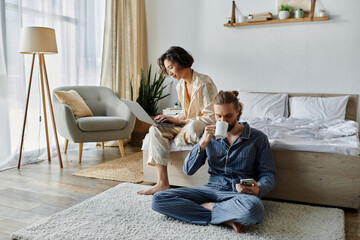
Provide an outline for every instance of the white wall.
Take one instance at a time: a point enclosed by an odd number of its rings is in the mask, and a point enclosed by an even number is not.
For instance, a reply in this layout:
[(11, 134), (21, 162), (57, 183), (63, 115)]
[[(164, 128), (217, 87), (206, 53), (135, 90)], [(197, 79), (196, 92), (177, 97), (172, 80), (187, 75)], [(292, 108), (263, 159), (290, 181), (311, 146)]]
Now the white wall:
[[(182, 46), (192, 54), (195, 60), (193, 67), (197, 71), (208, 75), (213, 79), (219, 90), (223, 89), (230, 90), (234, 89), (254, 91), (275, 92), (337, 93), (360, 94), (360, 0), (354, 0), (341, 1), (335, 0), (317, 0), (317, 9), (322, 8), (326, 10), (331, 20), (322, 22), (274, 24), (253, 26), (231, 27), (224, 27), (225, 19), (231, 15), (232, 0), (146, 0), (146, 13), (149, 62), (156, 66), (156, 59), (172, 45)], [(236, 0), (238, 10), (244, 15), (252, 13), (269, 11), (276, 15), (276, 0)], [(175, 92), (176, 80), (174, 80), (172, 97), (161, 103), (160, 108), (172, 105), (178, 99)], [(360, 105), (358, 111), (358, 121), (360, 118)]]

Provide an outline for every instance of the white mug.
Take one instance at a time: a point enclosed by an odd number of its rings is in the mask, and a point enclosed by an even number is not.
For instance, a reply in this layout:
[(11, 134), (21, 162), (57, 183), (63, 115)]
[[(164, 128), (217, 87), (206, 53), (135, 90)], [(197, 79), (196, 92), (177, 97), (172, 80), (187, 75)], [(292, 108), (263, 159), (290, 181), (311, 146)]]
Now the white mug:
[(215, 133), (215, 137), (218, 139), (222, 139), (226, 137), (227, 136), (228, 124), (227, 122), (221, 121), (217, 121), (216, 124)]

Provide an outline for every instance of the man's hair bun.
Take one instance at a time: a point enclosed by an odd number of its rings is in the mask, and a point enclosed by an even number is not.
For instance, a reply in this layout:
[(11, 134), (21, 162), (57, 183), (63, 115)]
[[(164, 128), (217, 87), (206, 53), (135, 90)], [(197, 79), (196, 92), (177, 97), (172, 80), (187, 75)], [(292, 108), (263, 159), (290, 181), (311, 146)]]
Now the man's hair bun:
[(239, 92), (235, 90), (230, 92), (237, 97), (238, 97), (239, 93)]

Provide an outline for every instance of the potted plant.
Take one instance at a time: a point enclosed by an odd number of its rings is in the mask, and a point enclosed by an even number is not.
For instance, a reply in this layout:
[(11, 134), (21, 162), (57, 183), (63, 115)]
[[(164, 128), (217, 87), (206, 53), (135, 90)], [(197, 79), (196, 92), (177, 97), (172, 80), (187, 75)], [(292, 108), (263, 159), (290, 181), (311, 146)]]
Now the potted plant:
[[(158, 112), (158, 102), (162, 99), (170, 95), (171, 94), (164, 94), (165, 88), (172, 83), (164, 85), (165, 77), (160, 75), (155, 74), (151, 82), (151, 64), (146, 76), (142, 68), (141, 70), (141, 77), (139, 89), (139, 95), (136, 100), (144, 109), (149, 115), (155, 117)], [(135, 127), (131, 136), (131, 143), (134, 145), (141, 145), (143, 139), (148, 132), (151, 125), (143, 122), (136, 119)], [(132, 82), (130, 82), (131, 92), (131, 98), (134, 102), (133, 90), (134, 92)]]
[(289, 18), (290, 14), (291, 7), (288, 5), (281, 5), (281, 8), (279, 12), (279, 19), (285, 19)]
[[(158, 109), (158, 101), (170, 95), (170, 94), (163, 95), (164, 90), (170, 83), (164, 86), (163, 87), (164, 80), (165, 82), (165, 77), (160, 75), (158, 77), (156, 73), (155, 74), (152, 82), (151, 79), (151, 66), (150, 64), (147, 76), (146, 77), (142, 68), (141, 71), (141, 77), (139, 91), (139, 95), (136, 100), (144, 109), (150, 116), (156, 116)], [(133, 87), (131, 83), (131, 98), (133, 101)]]

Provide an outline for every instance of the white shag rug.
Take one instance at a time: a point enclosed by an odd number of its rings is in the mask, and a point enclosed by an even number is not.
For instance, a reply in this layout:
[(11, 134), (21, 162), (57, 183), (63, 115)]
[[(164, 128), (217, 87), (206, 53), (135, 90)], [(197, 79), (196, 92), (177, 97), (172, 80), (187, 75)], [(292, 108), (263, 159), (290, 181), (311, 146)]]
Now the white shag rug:
[(151, 210), (151, 196), (136, 195), (136, 191), (149, 187), (148, 186), (129, 183), (121, 183), (115, 187), (82, 202), (74, 206), (13, 233), (11, 238), (18, 239), (59, 239), (63, 240), (72, 239), (174, 239), (198, 240), (203, 239), (234, 239), (249, 240), (272, 239), (302, 239), (307, 240), (314, 239), (318, 240), (345, 239), (344, 226), (344, 213), (342, 209), (319, 207), (297, 204), (284, 203), (272, 201), (264, 201), (265, 211), (265, 218), (263, 224), (246, 227), (245, 232), (240, 234), (229, 228), (217, 225), (211, 225), (203, 226), (190, 224), (170, 218)]

